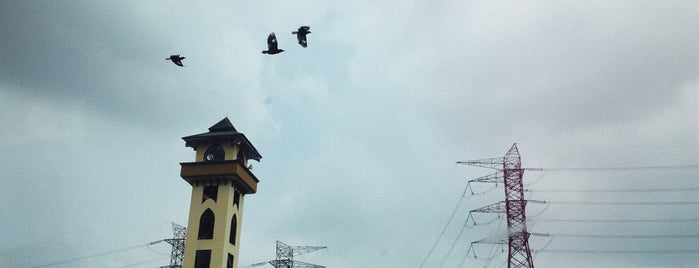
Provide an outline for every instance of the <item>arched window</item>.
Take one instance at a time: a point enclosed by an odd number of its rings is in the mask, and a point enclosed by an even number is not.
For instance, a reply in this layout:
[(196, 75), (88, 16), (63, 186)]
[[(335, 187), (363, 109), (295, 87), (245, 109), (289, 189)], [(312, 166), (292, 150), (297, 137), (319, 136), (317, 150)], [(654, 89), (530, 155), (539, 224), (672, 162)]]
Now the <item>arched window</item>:
[(239, 208), (240, 195), (241, 195), (239, 191), (235, 189), (234, 190), (234, 195), (233, 202), (233, 206), (238, 206)]
[(202, 203), (205, 202), (206, 199), (211, 199), (215, 202), (217, 201), (218, 185), (214, 185), (212, 186), (204, 186), (203, 191), (202, 199)]
[(234, 256), (232, 254), (228, 253), (227, 266), (227, 268), (233, 268), (234, 258)]
[(239, 149), (236, 159), (242, 166), (246, 166), (245, 165), (246, 156), (242, 149), (240, 151)]
[(219, 145), (218, 144), (210, 146), (205, 152), (204, 157), (204, 162), (219, 161), (224, 161), (225, 157), (225, 152), (223, 148)]
[(195, 263), (194, 268), (210, 268), (211, 250), (197, 250), (196, 252), (195, 259)]
[(200, 218), (199, 227), (198, 239), (212, 239), (213, 237), (214, 226), (215, 218), (213, 211), (210, 210), (212, 209), (207, 209), (207, 210), (203, 212)]
[(230, 231), (229, 242), (233, 245), (235, 245), (236, 238), (237, 232), (237, 218), (235, 214), (234, 214), (231, 221), (231, 226)]

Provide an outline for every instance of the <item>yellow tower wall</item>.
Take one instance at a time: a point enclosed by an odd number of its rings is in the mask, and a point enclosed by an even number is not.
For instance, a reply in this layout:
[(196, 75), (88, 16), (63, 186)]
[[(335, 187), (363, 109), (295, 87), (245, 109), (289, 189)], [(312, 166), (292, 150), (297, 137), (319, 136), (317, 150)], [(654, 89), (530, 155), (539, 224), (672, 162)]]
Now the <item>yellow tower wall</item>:
[[(230, 184), (220, 184), (218, 188), (217, 201), (215, 202), (211, 199), (206, 199), (202, 204), (202, 198), (205, 185), (199, 185), (193, 186), (190, 204), (190, 214), (187, 231), (183, 268), (193, 268), (195, 263), (196, 250), (211, 250), (211, 258), (210, 267), (215, 268), (226, 268), (227, 263), (228, 253), (232, 254), (234, 257), (233, 267), (238, 267), (240, 239), (242, 220), (242, 211), (244, 199), (244, 195), (240, 194), (240, 198), (237, 206), (233, 206), (234, 194), (235, 188)], [(200, 218), (206, 209), (211, 209), (215, 215), (214, 224), (214, 231), (212, 239), (198, 239)], [(235, 245), (230, 244), (229, 239), (232, 215), (235, 215), (237, 223)], [(221, 245), (226, 245), (222, 248), (221, 249)]]

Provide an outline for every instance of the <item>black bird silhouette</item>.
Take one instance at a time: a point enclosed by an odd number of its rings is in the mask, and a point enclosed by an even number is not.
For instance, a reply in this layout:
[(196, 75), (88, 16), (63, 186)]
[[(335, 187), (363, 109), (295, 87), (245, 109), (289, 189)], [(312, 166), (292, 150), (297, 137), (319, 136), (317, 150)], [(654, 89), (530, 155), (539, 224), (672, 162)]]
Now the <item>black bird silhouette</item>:
[(278, 49), (278, 45), (276, 37), (274, 32), (270, 33), (267, 39), (268, 50), (264, 51), (261, 52), (264, 54), (268, 54), (272, 55), (280, 53), (284, 51), (283, 49)]
[(307, 47), (307, 40), (306, 35), (311, 33), (310, 28), (309, 26), (302, 26), (296, 31), (292, 32), (292, 34), (296, 34), (299, 43), (303, 48)]
[(166, 60), (170, 60), (175, 64), (181, 67), (185, 67), (184, 66), (181, 60), (185, 59), (185, 57), (180, 57), (180, 55), (178, 54), (174, 55), (172, 55), (168, 58), (164, 59)]

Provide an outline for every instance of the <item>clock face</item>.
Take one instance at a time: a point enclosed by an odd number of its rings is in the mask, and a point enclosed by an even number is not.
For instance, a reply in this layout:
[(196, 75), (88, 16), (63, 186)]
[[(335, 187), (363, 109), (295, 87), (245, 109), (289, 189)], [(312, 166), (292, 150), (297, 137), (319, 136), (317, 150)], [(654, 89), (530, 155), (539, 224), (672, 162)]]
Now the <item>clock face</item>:
[(204, 162), (215, 161), (223, 161), (224, 159), (225, 153), (223, 149), (220, 145), (211, 145), (206, 151), (204, 155)]

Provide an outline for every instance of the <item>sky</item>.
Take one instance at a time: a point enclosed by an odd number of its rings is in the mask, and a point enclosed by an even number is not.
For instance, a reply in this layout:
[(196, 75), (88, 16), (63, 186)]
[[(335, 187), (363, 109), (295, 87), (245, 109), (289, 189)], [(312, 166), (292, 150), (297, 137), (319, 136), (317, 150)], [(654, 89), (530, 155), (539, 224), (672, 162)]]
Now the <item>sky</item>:
[[(168, 244), (146, 244), (173, 236), (170, 223), (187, 224), (191, 186), (179, 177), (180, 163), (194, 161), (194, 152), (180, 137), (207, 132), (207, 128), (226, 117), (250, 140), (263, 157), (252, 169), (260, 181), (257, 194), (245, 196), (239, 261), (242, 266), (275, 258), (275, 240), (298, 246), (328, 246), (324, 249), (295, 259), (330, 267), (506, 267), (507, 249), (495, 244), (477, 243), (470, 252), (471, 241), (495, 242), (506, 236), (501, 215), (473, 213), (474, 227), (468, 212), (504, 199), (502, 185), (471, 185), (478, 196), (466, 191), (467, 181), (494, 172), (488, 169), (457, 165), (456, 161), (501, 157), (517, 142), (523, 166), (545, 170), (524, 172), (525, 198), (548, 203), (527, 205), (529, 232), (547, 235), (529, 239), (536, 267), (699, 267), (699, 204), (699, 169), (679, 167), (699, 165), (699, 5), (694, 1), (404, 1), (399, 4), (387, 1), (94, 1), (0, 0), (0, 168), (0, 268), (61, 267), (157, 267), (170, 264)], [(262, 54), (268, 33), (275, 32), (283, 54)], [(291, 32), (303, 25), (310, 26), (307, 49), (299, 46)], [(184, 68), (163, 60), (173, 54), (185, 55)], [(610, 168), (660, 166), (669, 168), (615, 169)]]

